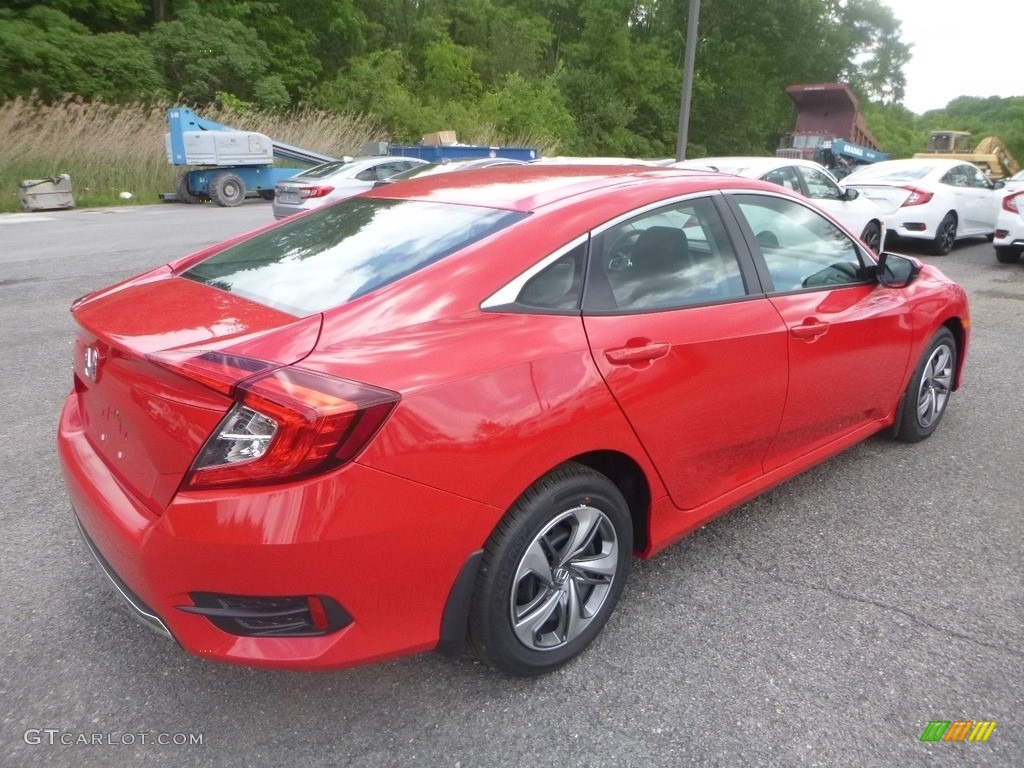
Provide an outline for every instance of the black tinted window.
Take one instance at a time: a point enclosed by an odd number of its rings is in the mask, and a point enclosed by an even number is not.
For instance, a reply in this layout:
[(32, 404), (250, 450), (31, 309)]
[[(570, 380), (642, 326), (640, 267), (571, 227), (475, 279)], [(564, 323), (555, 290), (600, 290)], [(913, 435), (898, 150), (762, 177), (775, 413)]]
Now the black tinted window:
[(186, 270), (183, 276), (297, 315), (305, 315), (337, 306), (396, 281), (524, 218), (526, 214), (480, 207), (412, 201), (352, 198), (295, 220), (229, 248)]
[(592, 268), (594, 287), (589, 290), (589, 310), (641, 310), (677, 307), (745, 296), (745, 289), (738, 262), (713, 203), (705, 198), (684, 202), (646, 213), (610, 228), (601, 234), (593, 256), (598, 262)]
[(516, 300), (517, 304), (529, 308), (556, 310), (578, 310), (581, 296), (587, 244), (583, 243), (556, 260), (526, 282)]

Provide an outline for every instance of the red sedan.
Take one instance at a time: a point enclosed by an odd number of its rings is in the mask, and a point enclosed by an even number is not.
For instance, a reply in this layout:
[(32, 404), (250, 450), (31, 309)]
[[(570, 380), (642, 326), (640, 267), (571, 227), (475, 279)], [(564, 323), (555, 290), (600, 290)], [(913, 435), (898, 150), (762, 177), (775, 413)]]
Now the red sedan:
[(71, 309), (78, 326), (73, 386), (60, 419), (58, 446), (77, 521), (96, 560), (138, 616), (194, 654), (227, 662), (306, 669), (343, 666), (432, 649), (460, 653), (466, 641), (486, 662), (512, 675), (552, 671), (584, 650), (602, 629), (623, 590), (632, 556), (649, 557), (710, 519), (882, 429), (912, 443), (934, 432), (960, 379), (970, 332), (965, 292), (934, 268), (892, 253), (878, 257), (809, 202), (773, 184), (657, 167), (495, 167), (392, 185), (216, 246), (81, 299)]

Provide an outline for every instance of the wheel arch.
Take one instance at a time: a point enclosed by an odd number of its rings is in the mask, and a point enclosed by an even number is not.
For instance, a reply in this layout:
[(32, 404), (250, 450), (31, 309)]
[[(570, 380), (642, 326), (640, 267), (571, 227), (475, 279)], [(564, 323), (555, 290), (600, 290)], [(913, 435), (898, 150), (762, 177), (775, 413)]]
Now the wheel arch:
[[(648, 551), (650, 539), (651, 484), (641, 466), (628, 454), (614, 450), (594, 450), (570, 457), (540, 475), (538, 479), (567, 463), (576, 463), (587, 467), (607, 477), (616, 487), (626, 501), (633, 529), (633, 554)], [(457, 659), (465, 650), (470, 608), (474, 586), (478, 576), (484, 549), (478, 549), (468, 555), (451, 589), (441, 618), (438, 644), (435, 649), (443, 655)]]
[(588, 467), (607, 477), (618, 489), (627, 503), (633, 528), (633, 553), (646, 551), (649, 543), (650, 529), (651, 489), (650, 484), (642, 468), (633, 458), (624, 453), (610, 450), (597, 450), (574, 456), (568, 460)]

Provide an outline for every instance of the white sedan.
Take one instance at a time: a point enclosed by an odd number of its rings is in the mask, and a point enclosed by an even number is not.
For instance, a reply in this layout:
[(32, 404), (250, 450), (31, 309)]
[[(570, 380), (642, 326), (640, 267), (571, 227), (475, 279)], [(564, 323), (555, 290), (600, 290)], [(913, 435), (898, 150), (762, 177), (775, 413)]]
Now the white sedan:
[(854, 190), (844, 190), (836, 179), (822, 165), (808, 160), (766, 157), (712, 157), (673, 163), (670, 167), (701, 170), (712, 170), (750, 178), (760, 179), (780, 185), (811, 199), (821, 208), (855, 234), (876, 253), (880, 253), (884, 245), (885, 224), (883, 212), (872, 202), (862, 197)]
[(300, 172), (295, 175), (276, 184), (273, 211), (275, 218), (280, 219), (293, 214), (306, 211), (371, 190), (377, 182), (418, 165), (426, 165), (427, 161), (417, 158), (397, 156), (373, 156), (328, 162)]
[(1016, 263), (1024, 250), (1024, 171), (1007, 180), (1000, 207), (997, 213), (995, 234), (993, 242), (997, 260), (1001, 263)]
[(844, 184), (879, 204), (885, 212), (890, 233), (896, 236), (930, 241), (932, 253), (941, 255), (949, 253), (957, 239), (975, 236), (991, 236), (994, 232), (1003, 182), (992, 183), (975, 165), (961, 161), (937, 157), (887, 161), (862, 167), (844, 179)]

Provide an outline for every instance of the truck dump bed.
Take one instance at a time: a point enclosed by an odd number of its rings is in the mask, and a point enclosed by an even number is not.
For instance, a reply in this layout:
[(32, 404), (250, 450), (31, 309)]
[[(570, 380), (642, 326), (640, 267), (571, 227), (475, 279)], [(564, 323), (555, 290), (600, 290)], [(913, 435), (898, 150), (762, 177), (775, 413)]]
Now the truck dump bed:
[(867, 129), (866, 123), (859, 111), (859, 105), (852, 91), (843, 83), (822, 83), (818, 84), (798, 84), (787, 87), (786, 91), (796, 106), (798, 113), (794, 134), (815, 133), (845, 139), (863, 147), (880, 151), (880, 145)]

